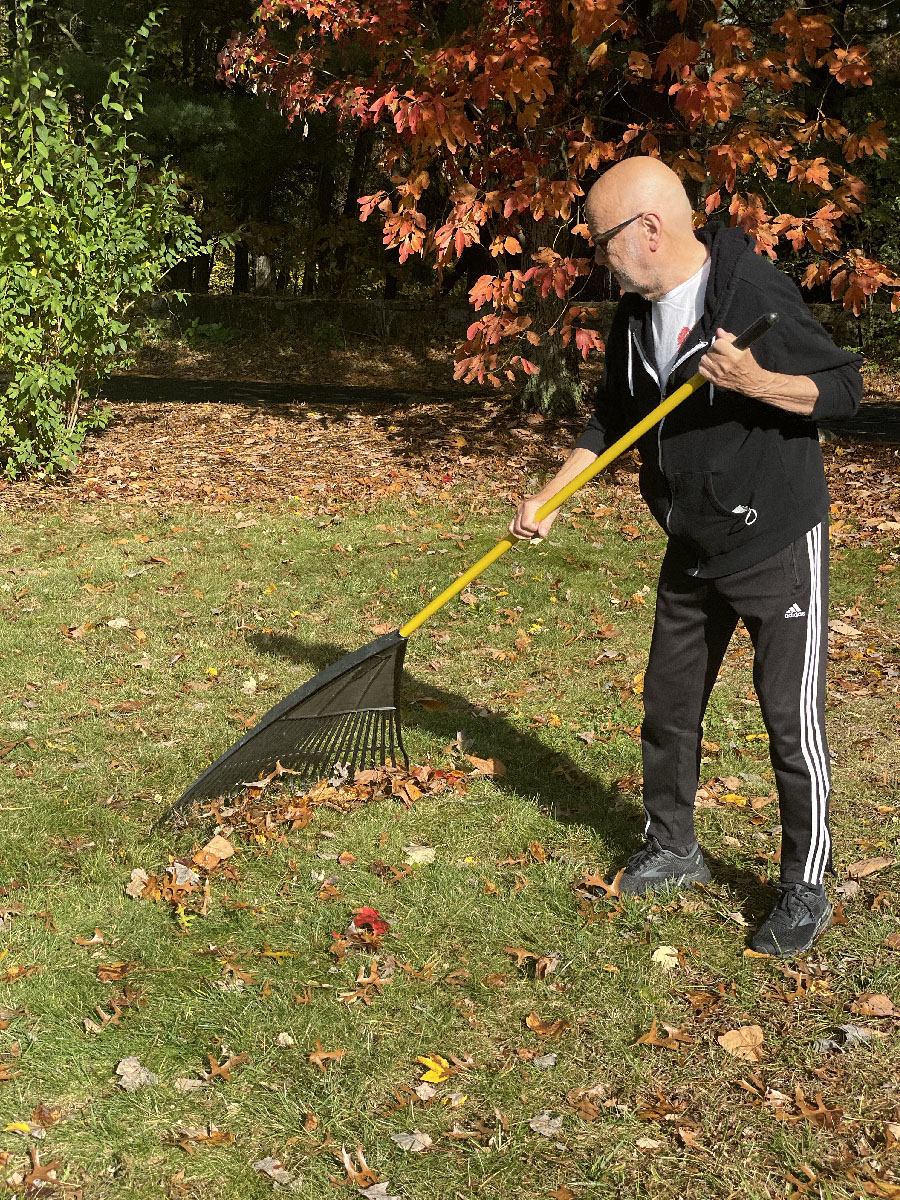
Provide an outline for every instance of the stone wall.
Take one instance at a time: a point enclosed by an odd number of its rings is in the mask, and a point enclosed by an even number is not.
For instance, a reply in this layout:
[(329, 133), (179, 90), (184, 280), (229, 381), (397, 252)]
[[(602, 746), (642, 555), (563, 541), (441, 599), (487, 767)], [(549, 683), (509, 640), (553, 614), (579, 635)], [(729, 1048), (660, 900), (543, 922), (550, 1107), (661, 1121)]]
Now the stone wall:
[[(466, 329), (474, 318), (474, 309), (462, 303), (433, 300), (364, 300), (358, 299), (324, 300), (267, 296), (193, 293), (177, 304), (167, 296), (155, 297), (150, 310), (157, 316), (169, 313), (183, 329), (193, 322), (249, 332), (293, 332), (328, 341), (365, 339), (411, 346), (463, 340)], [(836, 305), (814, 304), (809, 309), (840, 344), (855, 346), (866, 339), (864, 324)], [(599, 302), (598, 328), (605, 334), (615, 307), (614, 302)]]

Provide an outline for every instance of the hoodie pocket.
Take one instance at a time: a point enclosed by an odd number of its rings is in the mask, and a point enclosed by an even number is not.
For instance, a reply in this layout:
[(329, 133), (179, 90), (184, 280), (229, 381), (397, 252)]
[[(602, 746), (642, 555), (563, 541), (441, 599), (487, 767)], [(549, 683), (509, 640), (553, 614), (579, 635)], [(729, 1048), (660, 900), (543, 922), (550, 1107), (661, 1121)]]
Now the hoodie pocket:
[(709, 552), (718, 553), (735, 539), (752, 536), (751, 529), (759, 516), (752, 494), (735, 495), (734, 500), (724, 488), (734, 486), (724, 473), (678, 472), (668, 476), (671, 493), (671, 505), (666, 524), (669, 532), (676, 537), (688, 541)]

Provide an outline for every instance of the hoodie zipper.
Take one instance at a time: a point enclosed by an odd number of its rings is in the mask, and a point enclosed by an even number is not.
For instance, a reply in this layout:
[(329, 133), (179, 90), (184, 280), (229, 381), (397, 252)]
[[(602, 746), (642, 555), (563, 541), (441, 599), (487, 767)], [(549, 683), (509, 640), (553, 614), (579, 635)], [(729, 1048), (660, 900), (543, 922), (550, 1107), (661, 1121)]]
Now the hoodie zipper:
[[(631, 343), (635, 346), (645, 370), (655, 383), (661, 400), (664, 399), (662, 386), (656, 372), (647, 360), (640, 342), (633, 330), (629, 330), (629, 388), (633, 396), (633, 386), (631, 376)], [(712, 342), (706, 341), (695, 345), (673, 364), (666, 381), (682, 363), (698, 352), (707, 348)], [(657, 425), (658, 467), (665, 482), (662, 447), (662, 433), (665, 417)], [(670, 490), (670, 498), (665, 520), (666, 530), (671, 533), (669, 522), (674, 505), (674, 497)], [(696, 566), (688, 570), (687, 574), (696, 577), (699, 573), (701, 563), (698, 561)], [(710, 392), (712, 395), (712, 387), (710, 383)]]
[[(631, 337), (645, 370), (653, 379), (656, 384), (661, 400), (665, 398), (662, 385), (656, 372), (647, 360), (640, 342), (632, 330)], [(697, 344), (675, 361), (667, 377), (666, 386), (670, 377), (680, 365), (696, 353), (707, 348), (710, 342), (703, 342)], [(662, 441), (662, 430), (666, 418), (664, 416), (657, 426), (658, 466), (661, 474), (664, 479)], [(674, 497), (670, 495), (670, 499), (665, 521), (666, 528), (670, 533), (669, 521), (674, 504)]]

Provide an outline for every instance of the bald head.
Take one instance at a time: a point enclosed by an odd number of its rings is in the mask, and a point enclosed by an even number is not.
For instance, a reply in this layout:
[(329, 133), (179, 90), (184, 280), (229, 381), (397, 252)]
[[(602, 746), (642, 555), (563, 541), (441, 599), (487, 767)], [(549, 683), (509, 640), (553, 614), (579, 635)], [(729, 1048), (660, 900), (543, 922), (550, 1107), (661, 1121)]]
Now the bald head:
[(690, 203), (681, 181), (673, 171), (658, 159), (642, 156), (625, 159), (609, 168), (589, 191), (586, 207), (589, 215), (609, 220), (608, 224), (598, 224), (598, 229), (608, 228), (638, 212), (649, 210), (655, 211), (675, 233), (692, 236), (692, 215)]
[[(611, 269), (624, 289), (654, 299), (677, 286), (699, 269), (706, 257), (706, 249), (694, 236), (690, 201), (678, 176), (659, 159), (636, 155), (609, 168), (589, 191), (586, 202), (586, 218), (595, 242), (597, 260)], [(606, 242), (602, 235), (626, 222), (631, 222)]]

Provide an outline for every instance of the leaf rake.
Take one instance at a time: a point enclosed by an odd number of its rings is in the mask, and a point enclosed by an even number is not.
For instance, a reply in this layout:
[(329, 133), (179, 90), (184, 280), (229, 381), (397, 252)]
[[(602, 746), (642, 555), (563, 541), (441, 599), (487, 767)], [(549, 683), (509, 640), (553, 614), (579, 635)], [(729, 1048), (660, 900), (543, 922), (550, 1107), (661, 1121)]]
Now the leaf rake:
[[(294, 791), (323, 778), (352, 779), (356, 769), (398, 763), (399, 758), (408, 769), (409, 761), (402, 739), (397, 699), (408, 637), (520, 540), (509, 534), (404, 625), (338, 660), (271, 708), (258, 723), (206, 768), (159, 820), (180, 814), (195, 801), (226, 796), (275, 772), (287, 777)], [(699, 372), (673, 393), (537, 510), (536, 520), (543, 520), (706, 382)], [(755, 321), (734, 342), (736, 349), (745, 349), (775, 323), (778, 313), (769, 313)]]

